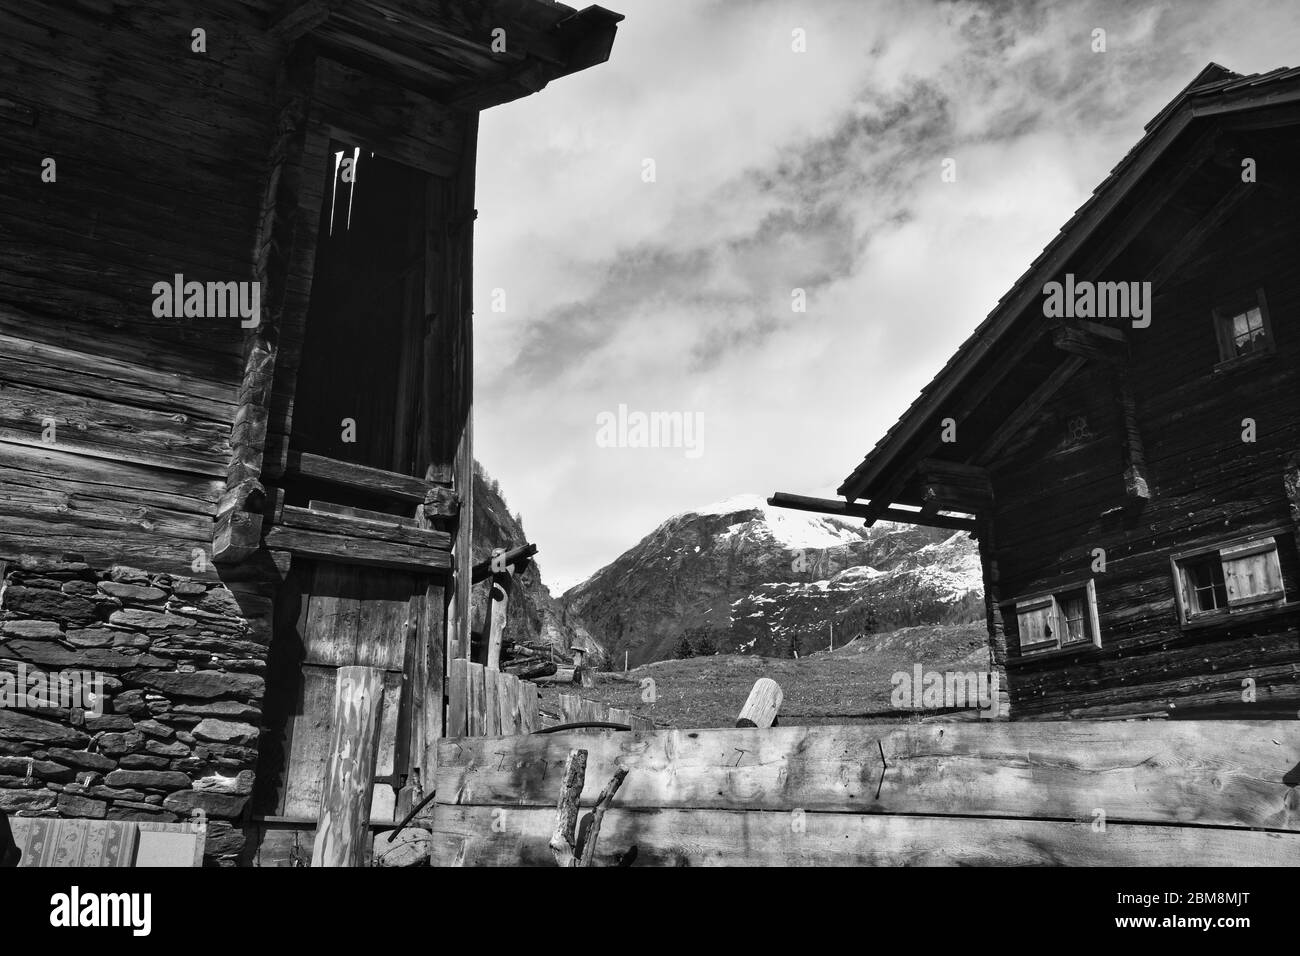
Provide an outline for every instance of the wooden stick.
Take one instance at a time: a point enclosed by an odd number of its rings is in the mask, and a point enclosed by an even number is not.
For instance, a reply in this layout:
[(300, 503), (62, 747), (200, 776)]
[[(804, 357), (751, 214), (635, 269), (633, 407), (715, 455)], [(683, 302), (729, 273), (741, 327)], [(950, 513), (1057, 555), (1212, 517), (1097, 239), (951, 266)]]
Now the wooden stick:
[(575, 847), (575, 834), (578, 818), (578, 803), (585, 781), (587, 750), (572, 750), (567, 757), (558, 805), (556, 821), (549, 845), (559, 867), (572, 867), (577, 865), (577, 851)]
[(619, 768), (597, 799), (589, 826), (583, 839), (578, 866), (586, 867), (591, 866), (601, 826), (606, 810), (621, 786), (628, 773), (627, 768)]

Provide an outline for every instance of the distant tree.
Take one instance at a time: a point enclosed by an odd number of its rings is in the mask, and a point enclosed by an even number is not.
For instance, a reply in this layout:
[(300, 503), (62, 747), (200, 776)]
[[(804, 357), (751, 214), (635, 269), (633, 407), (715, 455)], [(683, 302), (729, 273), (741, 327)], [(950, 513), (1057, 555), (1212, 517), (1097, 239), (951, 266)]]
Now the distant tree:
[(696, 638), (694, 645), (694, 651), (696, 656), (712, 656), (718, 654), (718, 649), (716, 643), (711, 635), (708, 631), (705, 631)]
[(675, 658), (680, 659), (687, 659), (695, 656), (695, 651), (688, 637), (683, 633), (676, 647), (674, 654)]

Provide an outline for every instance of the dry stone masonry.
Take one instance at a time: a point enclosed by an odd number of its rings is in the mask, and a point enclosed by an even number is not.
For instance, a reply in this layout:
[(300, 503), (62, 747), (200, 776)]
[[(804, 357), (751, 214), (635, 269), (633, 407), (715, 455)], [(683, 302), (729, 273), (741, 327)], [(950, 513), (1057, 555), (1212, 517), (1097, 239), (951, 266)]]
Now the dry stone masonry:
[(0, 672), (94, 671), (103, 675), (104, 701), (98, 716), (82, 707), (0, 707), (0, 806), (12, 814), (177, 822), (201, 809), (208, 819), (207, 864), (234, 865), (244, 843), (239, 823), (253, 788), (266, 664), (266, 635), (251, 627), (231, 590), (222, 584), (117, 566), (97, 571), (72, 554), (61, 560), (24, 559), (7, 570), (0, 595)]

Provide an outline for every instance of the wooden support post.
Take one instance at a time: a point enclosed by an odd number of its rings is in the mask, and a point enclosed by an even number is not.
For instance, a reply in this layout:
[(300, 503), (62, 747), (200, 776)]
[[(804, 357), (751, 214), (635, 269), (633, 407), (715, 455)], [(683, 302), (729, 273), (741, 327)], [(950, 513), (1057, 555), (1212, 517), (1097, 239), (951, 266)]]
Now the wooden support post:
[(356, 867), (364, 865), (376, 763), (380, 708), (384, 685), (384, 671), (374, 667), (345, 666), (338, 669), (333, 719), (335, 727), (325, 777), (312, 860), (313, 867)]
[(1000, 688), (998, 710), (998, 716), (1009, 716), (1010, 704), (1009, 684), (1006, 672), (1007, 646), (1000, 602), (999, 571), (996, 553), (995, 525), (993, 517), (989, 515), (981, 519), (978, 540), (986, 613), (986, 626), (989, 642), (991, 667), (998, 675)]
[(779, 710), (783, 700), (783, 692), (775, 680), (763, 677), (756, 681), (736, 721), (735, 727), (750, 727), (767, 728), (772, 726), (776, 721)]
[(1135, 400), (1127, 376), (1121, 371), (1114, 377), (1112, 384), (1116, 397), (1119, 425), (1123, 443), (1123, 453), (1125, 494), (1131, 507), (1141, 508), (1151, 497), (1146, 471), (1144, 444), (1139, 427)]
[(488, 604), (486, 628), (488, 638), (486, 667), (490, 671), (499, 671), (504, 628), (507, 615), (511, 582), (511, 572), (505, 571), (493, 575)]

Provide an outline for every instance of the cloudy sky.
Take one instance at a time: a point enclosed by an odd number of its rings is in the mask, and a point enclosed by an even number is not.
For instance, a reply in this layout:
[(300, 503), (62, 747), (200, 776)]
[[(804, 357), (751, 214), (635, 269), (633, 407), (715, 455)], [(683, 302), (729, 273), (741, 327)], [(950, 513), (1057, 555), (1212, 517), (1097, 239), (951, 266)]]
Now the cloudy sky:
[[(539, 95), (487, 111), (481, 126), (476, 235), (476, 440), (478, 456), (540, 547), (543, 577), (557, 594), (609, 562), (671, 515), (735, 495), (782, 490), (828, 497), (1140, 135), (1144, 124), (1210, 60), (1243, 74), (1297, 64), (1300, 3), (1276, 2), (939, 3), (869, 0), (601, 0), (625, 15), (609, 63), (555, 82)], [(597, 417), (622, 405), (632, 412), (683, 412), (702, 417), (700, 453), (681, 448), (601, 447)], [(944, 159), (956, 160), (956, 183), (941, 180)], [(792, 308), (794, 289), (806, 291), (806, 312)], [(1105, 30), (1106, 52), (1092, 51), (1096, 29)], [(794, 51), (796, 29), (806, 37), (806, 52)]]

